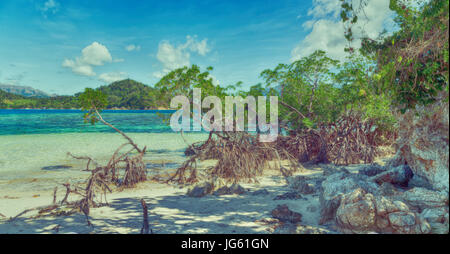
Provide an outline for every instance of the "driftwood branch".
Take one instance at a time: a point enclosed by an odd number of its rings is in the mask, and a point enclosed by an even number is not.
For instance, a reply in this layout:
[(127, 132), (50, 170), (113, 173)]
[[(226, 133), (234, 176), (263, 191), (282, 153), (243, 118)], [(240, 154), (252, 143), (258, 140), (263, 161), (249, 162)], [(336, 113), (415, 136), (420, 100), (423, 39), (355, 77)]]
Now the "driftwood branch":
[(141, 229), (141, 234), (147, 234), (152, 233), (150, 227), (149, 228), (148, 213), (148, 208), (146, 203), (144, 199), (140, 199), (142, 200), (140, 201), (143, 209), (143, 225)]

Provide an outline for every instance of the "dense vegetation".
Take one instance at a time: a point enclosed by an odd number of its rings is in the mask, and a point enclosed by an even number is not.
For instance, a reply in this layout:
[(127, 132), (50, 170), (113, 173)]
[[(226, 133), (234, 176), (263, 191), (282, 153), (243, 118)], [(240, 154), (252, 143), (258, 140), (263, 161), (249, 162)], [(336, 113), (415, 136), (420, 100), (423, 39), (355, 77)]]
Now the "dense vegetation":
[[(390, 0), (390, 9), (396, 13), (395, 21), (399, 28), (394, 34), (381, 36), (381, 38), (363, 38), (360, 53), (366, 57), (376, 63), (374, 73), (370, 78), (374, 80), (371, 88), (377, 93), (389, 96), (395, 108), (403, 112), (418, 105), (426, 105), (439, 99), (445, 90), (444, 99), (448, 100), (448, 86), (449, 76), (448, 72), (449, 62), (449, 4), (449, 0), (411, 1)], [(346, 38), (349, 42), (353, 41), (352, 27), (357, 21), (359, 16), (364, 15), (360, 10), (352, 5), (351, 1), (342, 0), (342, 20), (347, 26)], [(360, 5), (366, 4), (368, 0), (360, 0)], [(348, 51), (353, 52), (353, 48), (347, 48)]]
[[(140, 109), (157, 108), (160, 104), (159, 96), (156, 89), (130, 79), (118, 81), (106, 86), (102, 86), (96, 89), (97, 90), (105, 94), (108, 98), (108, 108), (135, 109)], [(57, 96), (45, 98), (31, 98), (0, 91), (0, 108), (22, 109), (27, 108), (52, 109), (77, 109), (81, 108), (79, 100), (80, 93), (78, 93), (73, 96)]]
[(127, 80), (118, 81), (106, 86), (102, 86), (96, 89), (107, 95), (109, 108), (129, 108), (138, 109), (155, 108), (159, 107), (158, 100), (157, 90), (151, 87), (130, 79), (125, 79)]

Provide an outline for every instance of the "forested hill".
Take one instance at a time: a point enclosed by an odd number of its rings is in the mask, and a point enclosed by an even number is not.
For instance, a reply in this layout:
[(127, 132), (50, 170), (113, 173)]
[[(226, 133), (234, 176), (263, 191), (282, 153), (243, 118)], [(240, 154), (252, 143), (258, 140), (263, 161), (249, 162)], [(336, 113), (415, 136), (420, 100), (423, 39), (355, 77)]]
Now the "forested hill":
[[(118, 108), (125, 109), (155, 109), (159, 107), (158, 100), (158, 90), (139, 82), (129, 79), (117, 81), (109, 85), (99, 87), (98, 89), (108, 96), (108, 109), (114, 109)], [(57, 96), (46, 98), (30, 98), (5, 92), (0, 90), (0, 108), (2, 109), (9, 108), (14, 109), (35, 108), (40, 109), (44, 108), (63, 109), (76, 109), (80, 108), (78, 101), (79, 92), (72, 96)]]
[(129, 79), (120, 81), (116, 81), (109, 85), (99, 87), (98, 89), (108, 96), (108, 107), (113, 108), (131, 108), (135, 109), (156, 108), (158, 107), (157, 100), (157, 89), (155, 89), (142, 83)]

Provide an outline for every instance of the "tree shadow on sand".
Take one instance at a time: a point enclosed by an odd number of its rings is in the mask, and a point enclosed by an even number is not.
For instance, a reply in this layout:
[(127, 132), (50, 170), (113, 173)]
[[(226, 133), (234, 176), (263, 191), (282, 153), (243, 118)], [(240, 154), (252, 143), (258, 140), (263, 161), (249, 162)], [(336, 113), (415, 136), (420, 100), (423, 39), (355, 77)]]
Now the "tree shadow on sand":
[[(277, 196), (286, 192), (286, 186), (266, 186), (262, 187), (253, 187), (243, 195), (225, 195), (221, 196), (209, 195), (201, 198), (189, 197), (182, 192), (164, 196), (147, 196), (116, 198), (109, 201), (109, 206), (92, 209), (90, 220), (93, 226), (88, 226), (85, 217), (81, 213), (68, 216), (33, 218), (18, 218), (12, 222), (0, 223), (0, 233), (99, 233), (140, 233), (142, 226), (142, 207), (140, 201), (143, 197), (149, 208), (149, 220), (152, 231), (157, 234), (192, 233), (234, 234), (232, 233), (249, 234), (269, 233), (267, 230), (268, 226), (257, 222), (259, 220), (270, 217), (270, 212), (279, 204), (295, 204), (299, 200), (273, 200)], [(254, 191), (265, 189), (269, 192), (265, 195), (255, 195)], [(280, 180), (280, 176), (272, 176), (278, 180)]]

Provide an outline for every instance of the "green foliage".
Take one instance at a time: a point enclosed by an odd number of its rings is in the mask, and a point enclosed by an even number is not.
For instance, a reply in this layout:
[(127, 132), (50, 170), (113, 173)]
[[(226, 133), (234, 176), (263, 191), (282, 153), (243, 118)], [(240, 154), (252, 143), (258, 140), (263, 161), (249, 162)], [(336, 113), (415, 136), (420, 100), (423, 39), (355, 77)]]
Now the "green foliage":
[(392, 103), (390, 97), (383, 93), (378, 92), (375, 85), (377, 81), (375, 77), (377, 74), (374, 73), (376, 66), (375, 60), (355, 54), (353, 54), (348, 58), (346, 62), (342, 64), (338, 72), (335, 76), (335, 81), (340, 87), (339, 95), (335, 102), (336, 107), (342, 110), (347, 110), (349, 109), (360, 112), (365, 119), (372, 119), (381, 128), (387, 130), (394, 128), (395, 120), (391, 109)]
[[(261, 73), (261, 77), (265, 80), (266, 86), (277, 92), (279, 100), (297, 109), (303, 115), (297, 114), (292, 114), (292, 109), (285, 107), (280, 107), (280, 121), (289, 122), (292, 128), (299, 129), (306, 127), (311, 127), (315, 123), (332, 121), (336, 118), (338, 113), (333, 105), (338, 93), (337, 88), (332, 85), (334, 74), (331, 70), (338, 68), (338, 61), (327, 57), (324, 51), (316, 51), (310, 55), (294, 62), (290, 65), (280, 64), (273, 70), (265, 70)], [(303, 118), (308, 118), (308, 120), (303, 121)]]
[[(374, 78), (378, 81), (374, 84), (379, 93), (383, 93), (387, 96), (392, 98), (392, 104), (403, 112), (409, 108), (413, 108), (417, 105), (426, 105), (434, 102), (442, 91), (448, 91), (448, 50), (449, 0), (418, 1), (413, 4), (399, 0), (390, 0), (390, 9), (396, 13), (395, 21), (399, 27), (398, 31), (375, 40), (368, 38), (363, 38), (361, 51), (365, 55), (374, 57), (377, 63), (376, 74)], [(343, 11), (355, 17), (359, 14), (351, 5), (342, 6)], [(344, 24), (349, 21), (342, 17)], [(361, 0), (363, 4), (367, 0)], [(448, 101), (448, 92), (446, 92), (447, 99)]]
[(184, 67), (172, 71), (163, 77), (159, 82), (155, 84), (155, 88), (159, 91), (159, 97), (162, 102), (167, 108), (172, 98), (178, 95), (183, 95), (192, 98), (192, 94), (193, 88), (200, 88), (202, 92), (202, 98), (213, 95), (223, 99), (227, 95), (226, 91), (233, 88), (233, 86), (229, 86), (226, 88), (214, 84), (210, 73), (213, 69), (212, 67), (208, 67), (206, 71), (202, 72), (199, 66), (193, 65), (190, 67)]
[(80, 94), (78, 98), (80, 104), (83, 111), (87, 111), (88, 112), (84, 114), (84, 118), (85, 122), (89, 122), (93, 125), (100, 120), (98, 118), (98, 113), (107, 106), (107, 97), (104, 93), (99, 90), (95, 90), (90, 88), (86, 88), (84, 92), (84, 93)]
[(108, 108), (118, 108), (137, 109), (141, 109), (154, 108), (158, 107), (158, 91), (151, 87), (130, 79), (125, 79), (127, 80), (118, 81), (106, 86), (102, 86), (97, 89), (108, 96)]

